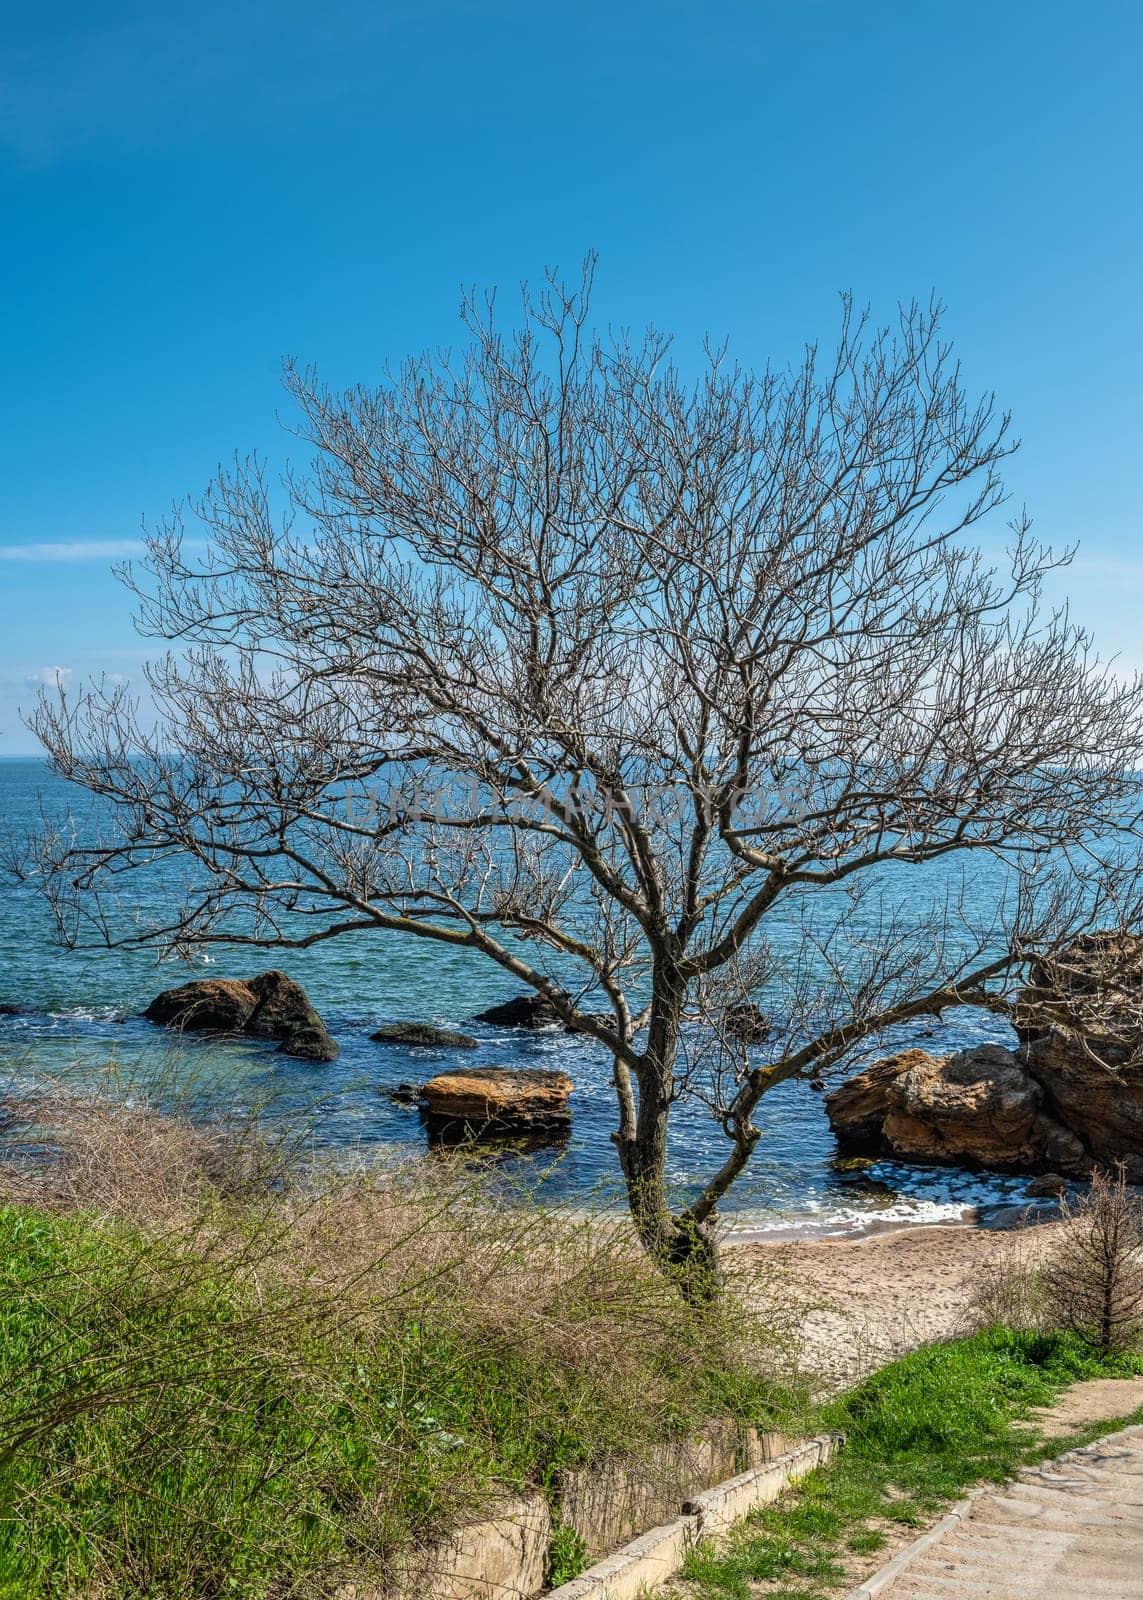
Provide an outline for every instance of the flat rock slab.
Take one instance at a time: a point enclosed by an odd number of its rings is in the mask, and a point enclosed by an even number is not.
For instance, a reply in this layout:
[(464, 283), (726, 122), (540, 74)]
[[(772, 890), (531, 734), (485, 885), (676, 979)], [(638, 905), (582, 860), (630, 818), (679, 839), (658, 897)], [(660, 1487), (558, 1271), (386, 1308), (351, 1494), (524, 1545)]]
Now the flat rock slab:
[(509, 1134), (565, 1131), (570, 1121), (569, 1097), (574, 1083), (568, 1075), (559, 1071), (481, 1067), (442, 1073), (429, 1080), (422, 1089), (423, 1111), (431, 1133), (443, 1138), (494, 1137)]
[(966, 1501), (921, 1539), (851, 1593), (850, 1600), (1054, 1600), (1143, 1600), (1143, 1426), (1132, 1426), (1021, 1474), (1015, 1482)]

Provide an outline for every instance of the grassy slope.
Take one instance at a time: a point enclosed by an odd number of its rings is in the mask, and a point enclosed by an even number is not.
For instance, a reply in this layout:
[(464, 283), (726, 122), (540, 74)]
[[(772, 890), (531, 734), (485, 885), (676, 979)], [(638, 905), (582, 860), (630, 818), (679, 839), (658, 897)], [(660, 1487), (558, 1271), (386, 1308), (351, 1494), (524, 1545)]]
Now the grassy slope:
[[(494, 1263), (512, 1259), (510, 1245), (457, 1236), (448, 1259), (417, 1277), (416, 1264), (456, 1209), (440, 1212), (397, 1270), (392, 1251), (373, 1277), (355, 1270), (353, 1285), (282, 1267), (282, 1240), (224, 1216), (197, 1223), (191, 1238), (87, 1213), (51, 1214), (24, 1206), (0, 1207), (0, 1596), (187, 1597), (329, 1594), (348, 1574), (385, 1573), (408, 1544), (424, 1541), (484, 1499), (493, 1485), (548, 1484), (557, 1468), (623, 1447), (636, 1450), (719, 1413), (765, 1422), (774, 1391), (759, 1370), (738, 1365), (725, 1329), (693, 1326), (630, 1261), (601, 1254), (587, 1233), (562, 1235), (550, 1273), (499, 1305)], [(350, 1248), (345, 1206), (327, 1222), (335, 1253)], [(461, 1257), (482, 1252), (493, 1265), (476, 1271)], [(515, 1280), (504, 1268), (504, 1295)], [(292, 1238), (287, 1262), (302, 1249)]]
[(963, 1340), (920, 1350), (884, 1368), (824, 1410), (819, 1425), (844, 1430), (848, 1444), (832, 1464), (814, 1474), (798, 1491), (755, 1515), (720, 1551), (704, 1546), (693, 1555), (684, 1574), (700, 1600), (744, 1600), (763, 1591), (773, 1600), (813, 1600), (844, 1583), (847, 1552), (875, 1552), (884, 1541), (885, 1522), (922, 1526), (971, 1485), (982, 1480), (1002, 1481), (1025, 1461), (1041, 1458), (1035, 1434), (1014, 1425), (1076, 1380), (1143, 1372), (1143, 1356), (1101, 1359), (1067, 1336), (993, 1330)]

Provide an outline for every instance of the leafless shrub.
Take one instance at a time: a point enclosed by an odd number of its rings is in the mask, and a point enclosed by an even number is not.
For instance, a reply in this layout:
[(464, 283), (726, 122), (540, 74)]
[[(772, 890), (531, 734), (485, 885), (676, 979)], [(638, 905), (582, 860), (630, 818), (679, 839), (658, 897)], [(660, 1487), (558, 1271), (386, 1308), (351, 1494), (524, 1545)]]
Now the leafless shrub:
[(1143, 1342), (1143, 1200), (1127, 1183), (1122, 1165), (1112, 1174), (1094, 1172), (1089, 1190), (1074, 1204), (1063, 1203), (1065, 1223), (1042, 1270), (1043, 1287), (1053, 1324), (1081, 1335), (1107, 1353), (1136, 1348)]
[(1004, 1235), (997, 1252), (981, 1263), (970, 1304), (967, 1308), (959, 1331), (966, 1335), (988, 1327), (1003, 1326), (1018, 1330), (1043, 1331), (1051, 1325), (1051, 1312), (1043, 1276), (1044, 1262), (1060, 1229), (1053, 1225), (1033, 1225), (1029, 1216), (1025, 1226), (1016, 1227)]
[(4, 1160), (0, 1165), (0, 1199), (32, 1200), (42, 1208), (74, 1209), (85, 1205), (110, 1216), (153, 1221), (199, 1203), (206, 1194), (234, 1193), (265, 1186), (281, 1168), (272, 1146), (260, 1141), (254, 1126), (228, 1129), (198, 1125), (181, 1116), (163, 1115), (145, 1104), (119, 1104), (93, 1092), (82, 1092), (56, 1084), (39, 1086), (5, 1102)]

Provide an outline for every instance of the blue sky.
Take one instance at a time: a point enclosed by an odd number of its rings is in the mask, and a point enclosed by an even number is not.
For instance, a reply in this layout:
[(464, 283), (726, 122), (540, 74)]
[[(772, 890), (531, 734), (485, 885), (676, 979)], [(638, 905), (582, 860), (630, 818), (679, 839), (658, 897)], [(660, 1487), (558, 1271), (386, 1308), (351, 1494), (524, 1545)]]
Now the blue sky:
[(6, 0), (0, 50), (5, 416), (0, 442), (0, 753), (33, 749), (16, 713), (44, 678), (136, 673), (145, 649), (108, 567), (173, 500), (198, 489), (235, 449), (288, 450), (275, 428), (282, 356), (318, 361), (331, 381), (369, 380), (389, 358), (455, 337), (460, 283), (513, 285), (598, 249), (600, 317), (675, 330), (684, 360), (709, 329), (749, 362), (795, 357), (803, 340), (832, 332), (841, 288), (888, 316), (897, 300), (939, 291), (969, 380), (1010, 406), (1025, 446), (1008, 474), (1016, 505), (1026, 501), (1043, 537), (1082, 541), (1081, 559), (1059, 584), (1107, 651), (1143, 667), (1143, 492), (1140, 487), (1143, 342), (1143, 21), (1137, 4), (907, 3), (585, 0), (559, 7), (523, 0), (326, 1), (206, 0), (193, 6), (59, 4), (51, 10)]

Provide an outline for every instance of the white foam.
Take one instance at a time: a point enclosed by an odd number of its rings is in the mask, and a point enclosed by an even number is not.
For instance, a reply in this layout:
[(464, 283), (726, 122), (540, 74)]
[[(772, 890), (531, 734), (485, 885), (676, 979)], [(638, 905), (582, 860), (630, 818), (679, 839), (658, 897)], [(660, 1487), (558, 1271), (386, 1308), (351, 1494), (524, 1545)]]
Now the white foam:
[(46, 1013), (51, 1019), (59, 1021), (75, 1021), (93, 1023), (122, 1021), (123, 1017), (122, 1011), (112, 1006), (99, 1006), (93, 1007), (75, 1006), (59, 1010), (51, 1010)]
[(795, 1238), (859, 1237), (873, 1230), (895, 1227), (946, 1225), (968, 1222), (975, 1216), (978, 1206), (959, 1202), (940, 1202), (915, 1198), (900, 1198), (896, 1202), (871, 1208), (842, 1207), (830, 1210), (810, 1208), (798, 1214), (740, 1217), (726, 1227), (723, 1236), (727, 1242), (740, 1242), (777, 1236)]
[(746, 1210), (728, 1217), (724, 1236), (729, 1240), (782, 1237), (860, 1237), (872, 1231), (913, 1226), (949, 1225), (968, 1222), (983, 1208), (1020, 1203), (1026, 1199), (1027, 1177), (936, 1168), (912, 1168), (889, 1162), (872, 1164), (863, 1174), (883, 1192), (868, 1191), (860, 1204), (838, 1203), (837, 1193), (808, 1197), (795, 1209)]

